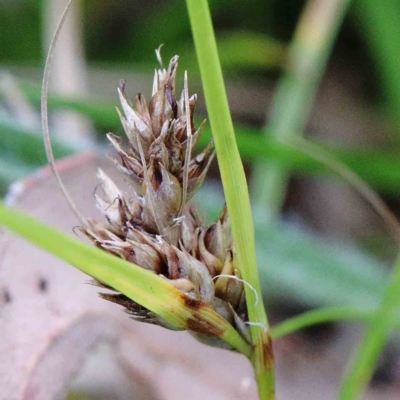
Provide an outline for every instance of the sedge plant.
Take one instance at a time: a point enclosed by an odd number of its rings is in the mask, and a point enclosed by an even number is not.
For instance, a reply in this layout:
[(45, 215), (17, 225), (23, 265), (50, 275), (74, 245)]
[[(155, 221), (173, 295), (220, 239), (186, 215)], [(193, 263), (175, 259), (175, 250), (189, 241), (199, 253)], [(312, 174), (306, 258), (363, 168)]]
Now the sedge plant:
[[(235, 139), (220, 68), (207, 2), (187, 2), (202, 73), (212, 129), (219, 133), (214, 136), (227, 203), (216, 222), (207, 227), (194, 206), (188, 203), (204, 180), (215, 153), (212, 141), (196, 156), (191, 155), (205, 123), (195, 127), (194, 116), (197, 96), (189, 94), (187, 73), (185, 73), (183, 93), (178, 95), (175, 83), (178, 65), (178, 56), (173, 57), (164, 69), (159, 48), (156, 53), (160, 68), (155, 71), (152, 93), (148, 103), (142, 94), (137, 95), (133, 105), (125, 91), (126, 83), (122, 80), (118, 89), (122, 110), (118, 112), (127, 138), (126, 142), (111, 133), (107, 136), (119, 158), (110, 160), (124, 177), (128, 188), (123, 190), (101, 170), (97, 173), (102, 193), (95, 193), (96, 204), (104, 216), (103, 220), (90, 220), (83, 216), (65, 188), (56, 168), (49, 135), (47, 108), (47, 92), (52, 58), (55, 46), (72, 0), (69, 0), (51, 44), (44, 73), (42, 97), (42, 120), (46, 151), (50, 165), (62, 191), (81, 223), (80, 231), (92, 241), (95, 247), (91, 248), (31, 219), (26, 223), (25, 217), (4, 208), (0, 208), (0, 218), (2, 223), (77, 267), (94, 278), (94, 284), (110, 292), (100, 294), (103, 299), (122, 305), (133, 319), (175, 330), (187, 330), (201, 341), (211, 345), (239, 351), (249, 358), (254, 368), (260, 399), (274, 399), (273, 359), (271, 337), (262, 299), (255, 257), (254, 232), (245, 177)], [(204, 68), (205, 57), (204, 46), (211, 48), (212, 59), (211, 68)]]
[[(48, 133), (47, 112), (48, 80), (53, 50), (70, 4), (70, 0), (51, 45), (44, 76), (42, 110), (46, 149), (50, 164), (66, 197), (81, 221), (81, 232), (96, 245), (89, 246), (0, 203), (0, 223), (92, 276), (96, 285), (112, 291), (100, 295), (106, 300), (122, 305), (133, 319), (176, 330), (187, 330), (202, 342), (242, 353), (253, 364), (260, 400), (274, 399), (274, 365), (271, 339), (311, 324), (334, 319), (361, 319), (371, 323), (371, 328), (362, 345), (353, 370), (345, 381), (340, 395), (342, 399), (351, 399), (357, 396), (370, 373), (389, 330), (397, 320), (394, 314), (398, 301), (398, 269), (378, 310), (364, 310), (336, 308), (315, 311), (290, 320), (270, 330), (263, 304), (255, 255), (254, 232), (247, 185), (234, 134), (207, 0), (186, 0), (205, 96), (227, 204), (216, 221), (208, 227), (189, 201), (201, 184), (214, 157), (213, 143), (209, 142), (199, 154), (193, 156), (192, 152), (199, 141), (205, 123), (195, 126), (194, 113), (197, 97), (189, 94), (187, 72), (184, 78), (184, 89), (180, 97), (176, 89), (178, 57), (173, 57), (165, 69), (158, 49), (157, 56), (160, 66), (156, 71), (150, 102), (141, 94), (132, 103), (126, 93), (126, 84), (123, 80), (118, 88), (122, 109), (119, 115), (127, 137), (125, 141), (111, 133), (107, 135), (118, 157), (111, 160), (128, 183), (127, 191), (119, 187), (100, 169), (98, 176), (102, 193), (96, 192), (96, 204), (104, 216), (103, 220), (87, 220), (69, 197), (56, 170)], [(345, 9), (348, 2), (343, 0), (341, 11)], [(313, 148), (310, 157), (316, 158)], [(299, 151), (305, 152), (303, 143)]]

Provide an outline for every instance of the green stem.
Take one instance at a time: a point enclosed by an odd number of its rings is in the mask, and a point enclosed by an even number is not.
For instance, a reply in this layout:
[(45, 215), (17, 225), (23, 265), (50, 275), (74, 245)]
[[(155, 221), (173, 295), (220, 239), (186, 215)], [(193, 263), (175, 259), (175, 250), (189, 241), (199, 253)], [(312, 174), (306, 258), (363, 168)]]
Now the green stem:
[[(338, 31), (349, 4), (351, 0), (309, 0), (299, 22), (290, 48), (284, 76), (280, 81), (278, 88), (273, 100), (272, 112), (267, 129), (276, 139), (287, 138), (291, 135), (301, 135), (304, 130), (315, 95), (316, 90), (321, 78)], [(279, 213), (283, 200), (289, 171), (275, 162), (262, 162), (256, 165), (253, 174), (252, 197), (261, 210), (265, 210), (265, 219), (274, 218)]]
[(367, 331), (362, 340), (353, 363), (353, 367), (344, 378), (342, 384), (338, 397), (341, 400), (353, 400), (360, 397), (362, 391), (372, 375), (375, 366), (380, 353), (386, 341), (389, 332), (395, 323), (396, 319), (396, 315), (400, 301), (400, 254), (395, 263), (391, 279), (384, 294), (380, 305), (376, 311)]
[(258, 298), (249, 286), (244, 284), (245, 290), (253, 349), (252, 363), (254, 368), (260, 399), (265, 400), (274, 399), (274, 377), (272, 345), (269, 333), (269, 327), (262, 300), (256, 260), (255, 249), (254, 229), (247, 186), (246, 180), (236, 141), (228, 103), (208, 4), (206, 0), (186, 0), (204, 89), (206, 102), (217, 153), (220, 171), (230, 218), (236, 254), (242, 277), (256, 291)]

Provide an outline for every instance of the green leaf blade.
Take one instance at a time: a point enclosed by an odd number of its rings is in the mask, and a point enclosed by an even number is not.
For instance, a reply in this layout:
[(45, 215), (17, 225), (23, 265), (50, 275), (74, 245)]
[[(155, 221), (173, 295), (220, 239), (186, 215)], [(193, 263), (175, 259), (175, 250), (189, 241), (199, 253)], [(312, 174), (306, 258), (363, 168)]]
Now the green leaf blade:
[(194, 326), (200, 327), (212, 327), (215, 333), (237, 350), (247, 356), (250, 356), (250, 347), (230, 324), (212, 309), (206, 305), (202, 303), (196, 309), (188, 307), (186, 296), (174, 287), (166, 280), (134, 264), (123, 260), (82, 242), (17, 211), (9, 207), (5, 207), (0, 201), (0, 223), (35, 244), (71, 264), (85, 273), (105, 283), (160, 316), (179, 329), (187, 329)]

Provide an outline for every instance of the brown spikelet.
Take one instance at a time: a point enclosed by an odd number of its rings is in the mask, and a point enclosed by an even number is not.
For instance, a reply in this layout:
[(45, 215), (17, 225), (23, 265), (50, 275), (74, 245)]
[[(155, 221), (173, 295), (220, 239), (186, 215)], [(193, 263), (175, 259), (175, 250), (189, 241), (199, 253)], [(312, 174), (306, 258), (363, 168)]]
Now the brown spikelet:
[[(104, 222), (88, 221), (88, 227), (81, 230), (101, 249), (168, 279), (172, 285), (195, 301), (200, 301), (212, 307), (222, 316), (235, 326), (241, 335), (247, 339), (246, 312), (243, 284), (235, 265), (234, 251), (230, 235), (229, 220), (225, 206), (216, 222), (207, 227), (199, 216), (194, 206), (187, 204), (204, 180), (215, 154), (212, 143), (194, 157), (192, 153), (204, 126), (204, 122), (196, 129), (193, 116), (197, 99), (196, 95), (189, 97), (186, 77), (184, 91), (180, 97), (176, 97), (175, 80), (179, 57), (175, 56), (171, 60), (167, 69), (161, 68), (155, 71), (152, 96), (148, 103), (142, 94), (137, 95), (133, 106), (125, 91), (126, 82), (122, 80), (118, 90), (123, 112), (118, 112), (128, 140), (124, 141), (110, 132), (107, 137), (120, 159), (111, 159), (128, 184), (129, 191), (123, 191), (100, 169), (98, 175), (103, 194), (95, 196), (96, 204), (106, 218)], [(134, 319), (173, 329), (166, 321), (119, 293), (100, 294), (105, 299), (123, 306)], [(207, 335), (195, 334), (205, 340)]]

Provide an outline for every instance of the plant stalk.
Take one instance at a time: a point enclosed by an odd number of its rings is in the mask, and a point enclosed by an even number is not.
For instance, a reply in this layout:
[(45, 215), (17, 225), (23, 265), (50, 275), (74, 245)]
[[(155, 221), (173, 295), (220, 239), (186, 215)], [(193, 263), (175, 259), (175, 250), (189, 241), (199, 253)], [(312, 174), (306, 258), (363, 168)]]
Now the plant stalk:
[[(233, 238), (240, 271), (243, 279), (250, 285), (244, 285), (248, 310), (253, 349), (251, 360), (254, 368), (260, 399), (265, 400), (274, 400), (274, 366), (272, 346), (268, 322), (263, 305), (256, 260), (255, 249), (254, 229), (246, 179), (236, 141), (224, 84), (210, 12), (207, 0), (186, 0), (200, 69), (210, 123), (214, 138), (225, 196), (231, 223)], [(256, 291), (257, 297), (252, 289)]]

